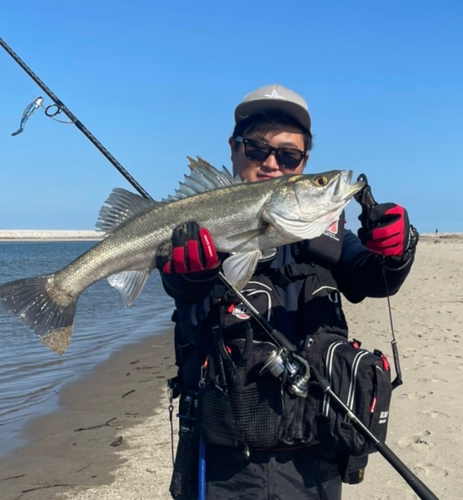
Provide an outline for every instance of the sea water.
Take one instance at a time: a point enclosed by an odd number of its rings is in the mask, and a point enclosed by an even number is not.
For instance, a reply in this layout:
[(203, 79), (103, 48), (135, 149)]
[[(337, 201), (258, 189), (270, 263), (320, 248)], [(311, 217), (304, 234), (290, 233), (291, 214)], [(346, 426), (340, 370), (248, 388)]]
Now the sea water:
[[(164, 332), (168, 328), (173, 302), (163, 290), (158, 272), (154, 271), (134, 305), (124, 309), (119, 293), (103, 280), (89, 287), (78, 300), (73, 338), (66, 352), (61, 357), (51, 351), (40, 342), (38, 336), (18, 318), (0, 307), (0, 456), (23, 444), (21, 430), (30, 418), (58, 409), (58, 390), (64, 384), (90, 371), (99, 363), (108, 359), (115, 350), (148, 336)], [(96, 242), (4, 242), (0, 243), (0, 283), (59, 270), (92, 246)]]

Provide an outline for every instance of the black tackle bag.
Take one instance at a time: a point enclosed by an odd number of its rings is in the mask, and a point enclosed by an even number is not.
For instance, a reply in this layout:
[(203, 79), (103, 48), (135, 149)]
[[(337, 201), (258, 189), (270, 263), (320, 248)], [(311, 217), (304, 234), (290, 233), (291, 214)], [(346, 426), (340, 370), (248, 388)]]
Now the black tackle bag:
[[(390, 367), (386, 357), (378, 349), (372, 352), (361, 348), (361, 343), (355, 340), (349, 341), (345, 338), (336, 334), (322, 334), (308, 340), (307, 356), (309, 363), (316, 367), (321, 375), (327, 379), (333, 391), (378, 440), (385, 442), (386, 438), (392, 390)], [(314, 431), (318, 441), (333, 443), (347, 455), (360, 456), (376, 451), (374, 445), (358, 432), (343, 412), (338, 410), (328, 394), (324, 394), (314, 415)], [(314, 411), (311, 401), (307, 400), (306, 414)]]
[(200, 390), (199, 405), (199, 431), (206, 442), (235, 448), (247, 453), (248, 449), (256, 448), (271, 449), (277, 445), (284, 406), (281, 383), (268, 372), (264, 374), (260, 373), (266, 359), (277, 347), (270, 342), (252, 341), (246, 345), (246, 339), (238, 339), (227, 345), (231, 357), (238, 361), (232, 370), (228, 370), (226, 385), (219, 383), (219, 370), (214, 356), (208, 357), (208, 367), (205, 382)]

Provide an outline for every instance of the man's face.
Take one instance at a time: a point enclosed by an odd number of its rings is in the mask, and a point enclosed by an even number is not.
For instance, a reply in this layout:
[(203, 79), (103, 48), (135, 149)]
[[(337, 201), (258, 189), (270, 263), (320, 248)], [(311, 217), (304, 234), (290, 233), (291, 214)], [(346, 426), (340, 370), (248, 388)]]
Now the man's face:
[[(229, 142), (231, 147), (231, 158), (233, 166), (233, 175), (240, 175), (242, 179), (250, 182), (254, 182), (282, 176), (289, 174), (301, 174), (308, 158), (308, 154), (302, 158), (298, 166), (293, 169), (289, 169), (279, 166), (276, 160), (275, 152), (273, 152), (263, 161), (254, 161), (247, 158), (245, 154), (245, 144), (241, 143), (236, 143), (234, 139), (230, 138)], [(301, 151), (304, 151), (304, 139), (302, 133), (282, 132), (275, 134), (270, 134), (262, 135), (255, 131), (252, 135), (246, 135), (243, 139), (259, 140), (274, 148), (294, 148)]]

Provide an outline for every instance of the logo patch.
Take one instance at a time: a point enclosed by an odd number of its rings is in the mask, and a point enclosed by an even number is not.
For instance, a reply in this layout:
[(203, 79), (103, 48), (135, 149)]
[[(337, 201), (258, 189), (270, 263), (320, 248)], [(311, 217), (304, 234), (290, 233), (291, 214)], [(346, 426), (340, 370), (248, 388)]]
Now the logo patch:
[(273, 89), (272, 93), (270, 94), (265, 94), (265, 96), (263, 97), (274, 99), (283, 99), (284, 101), (284, 98), (277, 93), (276, 89)]
[(338, 241), (339, 241), (339, 238), (337, 236), (339, 229), (339, 221), (335, 221), (323, 234), (329, 237)]
[(387, 422), (389, 411), (382, 411), (380, 414), (379, 424), (383, 424)]
[(337, 234), (338, 232), (338, 221), (335, 221), (326, 231), (331, 233), (333, 234)]
[(231, 312), (234, 316), (242, 320), (246, 320), (250, 318), (250, 311), (242, 304), (237, 304), (239, 305), (234, 305), (234, 306)]

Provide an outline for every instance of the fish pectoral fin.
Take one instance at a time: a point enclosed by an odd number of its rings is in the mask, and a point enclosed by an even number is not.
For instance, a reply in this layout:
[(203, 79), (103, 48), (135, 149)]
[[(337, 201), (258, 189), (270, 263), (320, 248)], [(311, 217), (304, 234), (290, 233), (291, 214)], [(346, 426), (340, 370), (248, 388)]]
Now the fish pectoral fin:
[(229, 257), (223, 262), (222, 267), (224, 273), (229, 282), (239, 291), (243, 289), (254, 273), (261, 254), (260, 250), (256, 250), (251, 252), (234, 254)]
[(149, 276), (149, 270), (147, 269), (142, 271), (136, 270), (126, 271), (111, 275), (107, 278), (110, 285), (117, 289), (121, 295), (125, 306), (128, 307), (133, 304), (142, 290)]
[(290, 236), (294, 236), (302, 240), (313, 239), (323, 234), (324, 232), (334, 221), (328, 223), (318, 220), (309, 222), (298, 220), (290, 220), (273, 213), (267, 213), (266, 217), (276, 229), (280, 232)]
[(121, 188), (115, 188), (105, 202), (105, 204), (100, 210), (98, 220), (96, 224), (96, 228), (108, 234), (112, 232), (123, 223), (136, 216), (138, 216), (157, 205), (161, 203), (143, 197), (137, 194)]

